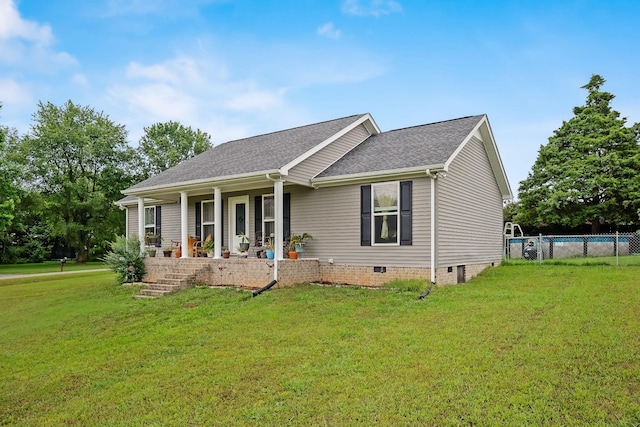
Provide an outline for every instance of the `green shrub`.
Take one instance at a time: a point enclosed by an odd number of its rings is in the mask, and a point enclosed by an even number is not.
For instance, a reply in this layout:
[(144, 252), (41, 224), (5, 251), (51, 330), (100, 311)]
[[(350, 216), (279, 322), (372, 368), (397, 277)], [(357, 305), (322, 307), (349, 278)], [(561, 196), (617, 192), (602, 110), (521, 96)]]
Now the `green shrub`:
[(144, 256), (141, 250), (141, 243), (137, 236), (132, 236), (128, 238), (121, 236), (116, 236), (115, 241), (109, 243), (111, 248), (102, 260), (118, 275), (118, 279), (123, 283), (128, 282), (135, 282), (140, 281), (145, 273), (145, 267), (143, 262)]

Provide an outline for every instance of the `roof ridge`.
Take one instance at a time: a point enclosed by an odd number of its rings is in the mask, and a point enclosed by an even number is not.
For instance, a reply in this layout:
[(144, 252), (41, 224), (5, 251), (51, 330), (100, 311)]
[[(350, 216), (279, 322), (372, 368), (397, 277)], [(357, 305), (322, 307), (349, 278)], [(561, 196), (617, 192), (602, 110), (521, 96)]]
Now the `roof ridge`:
[(364, 113), (360, 114), (356, 114), (343, 117), (316, 122), (285, 129), (278, 130), (261, 134), (249, 136), (232, 140), (225, 141), (215, 145), (215, 146), (256, 138), (258, 138), (283, 132), (286, 132), (298, 129), (325, 124), (328, 123), (351, 118), (361, 117), (369, 113)]
[(479, 114), (477, 115), (471, 115), (452, 119), (444, 120), (428, 123), (417, 125), (409, 126), (401, 128), (393, 129), (388, 131), (384, 131), (381, 133), (388, 133), (398, 131), (433, 125), (456, 121), (461, 120), (477, 117), (487, 116), (485, 115), (487, 114)]

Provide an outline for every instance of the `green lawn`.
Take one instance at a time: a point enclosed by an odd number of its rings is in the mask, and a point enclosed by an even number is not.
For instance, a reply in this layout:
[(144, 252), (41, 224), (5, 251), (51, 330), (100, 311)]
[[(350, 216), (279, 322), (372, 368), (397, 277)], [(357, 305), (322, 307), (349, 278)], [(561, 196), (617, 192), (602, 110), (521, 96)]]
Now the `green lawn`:
[(467, 284), (435, 289), (425, 300), (416, 300), (418, 292), (304, 285), (286, 289), (274, 289), (252, 299), (249, 293), (228, 289), (197, 288), (157, 300), (132, 300), (135, 288), (115, 285), (112, 273), (104, 272), (0, 281), (0, 425), (38, 426), (51, 425), (149, 426), (224, 425), (514, 425), (599, 425), (638, 426), (640, 419), (640, 267), (507, 265), (491, 269)]
[[(60, 272), (60, 261), (47, 261), (42, 263), (17, 264), (5, 265), (0, 264), (0, 275), (7, 274), (32, 274), (56, 272)], [(63, 267), (64, 271), (70, 271), (91, 270), (107, 268), (103, 262), (88, 262), (80, 265), (73, 260), (68, 260)]]

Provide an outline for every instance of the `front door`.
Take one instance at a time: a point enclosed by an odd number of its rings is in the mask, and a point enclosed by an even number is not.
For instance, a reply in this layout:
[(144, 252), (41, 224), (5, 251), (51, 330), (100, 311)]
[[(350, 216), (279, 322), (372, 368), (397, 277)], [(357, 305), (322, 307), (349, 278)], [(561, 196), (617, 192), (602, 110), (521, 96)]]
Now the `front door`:
[(239, 253), (238, 248), (241, 242), (240, 237), (242, 235), (249, 236), (249, 196), (241, 196), (239, 197), (231, 197), (228, 199), (229, 205), (230, 230), (229, 234), (230, 238), (230, 247), (229, 249), (231, 253)]

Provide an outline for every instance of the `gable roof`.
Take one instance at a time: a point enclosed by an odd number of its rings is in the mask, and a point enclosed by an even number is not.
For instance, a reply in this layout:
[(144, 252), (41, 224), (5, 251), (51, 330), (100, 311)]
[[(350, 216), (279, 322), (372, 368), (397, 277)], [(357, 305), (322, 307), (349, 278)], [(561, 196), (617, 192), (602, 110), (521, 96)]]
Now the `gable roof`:
[(167, 186), (183, 183), (215, 179), (221, 177), (273, 172), (286, 165), (323, 142), (335, 134), (368, 114), (360, 114), (280, 131), (223, 143), (215, 146), (209, 150), (183, 162), (127, 189), (124, 193), (133, 193), (137, 190)]
[(481, 115), (467, 117), (389, 131), (374, 135), (348, 153), (335, 163), (317, 176), (318, 178), (367, 173), (439, 165), (443, 165), (453, 154), (485, 116)]

